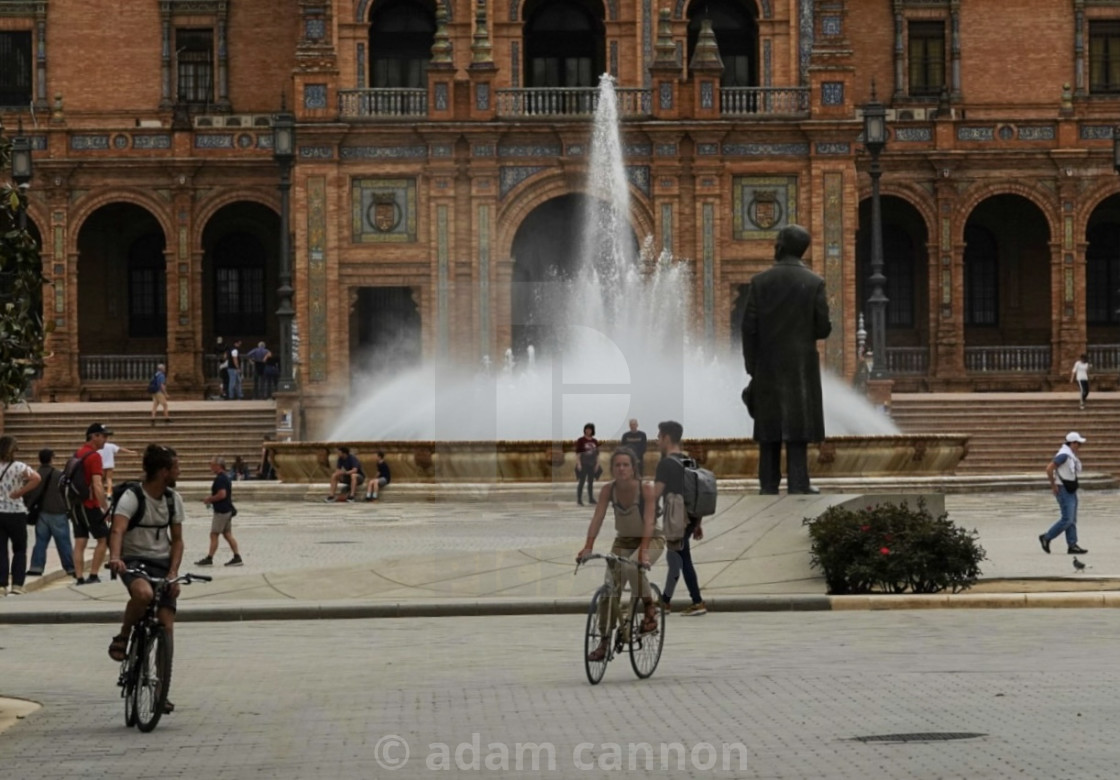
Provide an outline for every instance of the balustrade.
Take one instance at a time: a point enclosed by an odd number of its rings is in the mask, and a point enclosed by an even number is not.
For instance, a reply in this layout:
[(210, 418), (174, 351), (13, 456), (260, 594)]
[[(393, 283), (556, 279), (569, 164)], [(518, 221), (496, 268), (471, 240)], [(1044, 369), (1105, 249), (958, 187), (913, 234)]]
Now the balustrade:
[(1045, 373), (1049, 371), (1051, 364), (1051, 346), (991, 346), (989, 347), (965, 347), (965, 369), (971, 372), (1008, 372)]
[[(597, 88), (511, 88), (496, 90), (497, 115), (503, 118), (566, 117), (587, 118), (594, 114), (598, 105), (599, 93)], [(619, 116), (623, 118), (648, 117), (651, 113), (651, 90), (636, 88), (617, 88), (616, 95)]]
[(809, 111), (809, 89), (801, 87), (728, 87), (720, 89), (720, 111), (722, 116), (777, 115), (807, 115)]
[(339, 91), (339, 115), (344, 118), (411, 118), (428, 116), (427, 89), (387, 89), (359, 89)]

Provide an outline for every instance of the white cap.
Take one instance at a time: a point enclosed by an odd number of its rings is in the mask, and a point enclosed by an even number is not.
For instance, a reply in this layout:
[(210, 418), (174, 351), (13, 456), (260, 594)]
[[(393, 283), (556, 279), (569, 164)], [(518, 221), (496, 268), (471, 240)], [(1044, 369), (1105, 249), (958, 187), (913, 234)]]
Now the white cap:
[(1085, 443), (1087, 440), (1078, 433), (1076, 432), (1069, 432), (1065, 438), (1066, 443)]

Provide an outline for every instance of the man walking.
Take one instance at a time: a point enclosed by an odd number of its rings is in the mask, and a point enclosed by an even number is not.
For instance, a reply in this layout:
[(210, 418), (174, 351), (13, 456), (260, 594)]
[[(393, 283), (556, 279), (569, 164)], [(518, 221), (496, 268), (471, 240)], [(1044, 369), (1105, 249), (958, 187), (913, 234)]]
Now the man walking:
[(39, 514), (35, 528), (36, 540), (32, 552), (28, 576), (42, 576), (45, 569), (48, 544), (53, 537), (62, 567), (69, 576), (74, 576), (73, 546), (65, 499), (59, 490), (60, 471), (53, 466), (54, 451), (50, 449), (42, 449), (39, 453), (39, 473), (41, 477), (40, 485), (25, 497), (25, 503), (29, 506), (39, 503)]
[(648, 442), (646, 433), (638, 428), (639, 424), (636, 418), (629, 419), (629, 430), (623, 433), (620, 439), (620, 444), (630, 449), (635, 453), (638, 469), (638, 476), (640, 477), (643, 471), (643, 464)]
[(157, 409), (162, 406), (164, 421), (170, 423), (168, 401), (166, 367), (164, 364), (160, 363), (151, 381), (150, 387), (152, 400), (151, 417), (151, 425), (154, 426), (156, 422)]
[[(690, 539), (702, 540), (704, 534), (701, 525), (702, 518), (690, 516), (682, 538), (677, 540), (666, 539), (667, 559), (669, 570), (662, 596), (662, 610), (670, 612), (670, 601), (682, 572), (692, 603), (680, 613), (685, 616), (701, 616), (707, 613), (691, 557)], [(656, 470), (654, 492), (656, 500), (664, 504), (668, 496), (679, 496), (683, 505), (685, 469), (679, 458), (683, 455), (681, 444), (684, 427), (677, 421), (659, 422), (657, 441), (661, 457)], [(654, 512), (653, 507), (646, 506), (646, 512)]]
[(220, 456), (213, 456), (210, 461), (210, 469), (214, 476), (210, 495), (203, 499), (203, 503), (212, 508), (213, 515), (210, 533), (209, 551), (205, 557), (195, 563), (200, 566), (208, 566), (213, 564), (213, 557), (217, 551), (219, 535), (223, 536), (229, 545), (234, 557), (225, 566), (242, 566), (243, 562), (239, 552), (238, 544), (232, 533), (232, 522), (234, 511), (232, 499), (232, 483), (227, 473), (225, 459)]
[(228, 394), (230, 400), (243, 400), (241, 365), (242, 356), (240, 355), (241, 339), (235, 339), (229, 353), (229, 363), (228, 367), (229, 377), (229, 383)]
[(824, 280), (805, 266), (801, 259), (811, 243), (809, 234), (802, 226), (790, 225), (780, 230), (775, 247), (776, 265), (752, 278), (742, 325), (742, 344), (746, 370), (751, 379), (743, 398), (754, 421), (753, 438), (759, 443), (759, 478), (761, 495), (777, 495), (781, 478), (781, 447), (785, 441), (788, 468), (787, 485), (789, 494), (806, 494), (818, 492), (810, 486), (807, 459), (807, 443), (822, 441), (825, 436), (820, 369), (816, 341), (827, 337), (832, 332)]
[(1038, 537), (1044, 553), (1050, 554), (1050, 542), (1064, 532), (1066, 538), (1068, 554), (1085, 554), (1089, 551), (1078, 545), (1077, 521), (1078, 499), (1077, 493), (1079, 476), (1083, 467), (1079, 458), (1080, 446), (1087, 441), (1078, 432), (1070, 432), (1054, 457), (1047, 465), (1046, 474), (1060, 510), (1060, 517), (1048, 531)]
[[(100, 583), (99, 572), (105, 559), (109, 529), (106, 516), (109, 507), (103, 481), (103, 465), (100, 452), (106, 440), (107, 430), (101, 423), (94, 423), (87, 427), (85, 444), (73, 456), (80, 459), (86, 483), (89, 487), (89, 497), (83, 501), (71, 502), (70, 510), (74, 533), (74, 572), (78, 585)], [(92, 560), (91, 573), (83, 579), (85, 549), (91, 536), (96, 542)]]

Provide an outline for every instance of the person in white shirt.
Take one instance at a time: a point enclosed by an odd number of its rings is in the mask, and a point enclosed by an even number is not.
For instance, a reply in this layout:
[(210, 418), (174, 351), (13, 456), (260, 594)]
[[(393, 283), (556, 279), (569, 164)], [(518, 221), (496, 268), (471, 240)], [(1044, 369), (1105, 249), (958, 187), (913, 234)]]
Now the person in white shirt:
[(135, 451), (118, 445), (110, 440), (114, 433), (110, 430), (106, 432), (106, 440), (101, 452), (103, 467), (103, 476), (105, 484), (106, 493), (111, 495), (113, 488), (113, 473), (115, 466), (115, 458), (116, 454), (121, 453), (134, 456), (138, 454)]
[(1071, 382), (1075, 382), (1079, 385), (1080, 391), (1080, 408), (1084, 409), (1087, 398), (1089, 394), (1089, 371), (1090, 365), (1087, 359), (1087, 354), (1083, 353), (1078, 361), (1075, 362), (1071, 374)]

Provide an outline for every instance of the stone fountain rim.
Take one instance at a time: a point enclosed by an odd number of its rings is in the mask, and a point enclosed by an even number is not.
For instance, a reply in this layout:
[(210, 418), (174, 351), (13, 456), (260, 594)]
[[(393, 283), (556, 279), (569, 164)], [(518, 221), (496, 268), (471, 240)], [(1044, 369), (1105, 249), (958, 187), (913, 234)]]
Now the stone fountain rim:
[[(285, 448), (305, 448), (311, 446), (320, 446), (327, 448), (362, 445), (383, 448), (402, 445), (419, 446), (455, 445), (460, 446), (492, 446), (497, 443), (523, 445), (541, 444), (550, 446), (570, 443), (568, 439), (463, 439), (430, 440), (394, 439), (377, 440), (367, 439), (347, 440), (306, 440), (279, 442), (269, 442), (267, 446)], [(885, 442), (896, 443), (907, 440), (938, 441), (952, 442), (969, 439), (970, 434), (960, 433), (902, 433), (900, 434), (850, 435), (826, 437), (822, 443), (838, 442), (849, 443), (868, 443)], [(718, 438), (688, 437), (682, 442), (685, 449), (689, 444), (714, 443), (756, 443), (752, 437), (722, 437)], [(614, 442), (618, 439), (602, 439), (601, 442)]]

